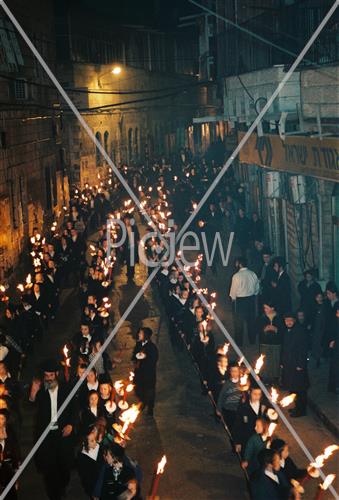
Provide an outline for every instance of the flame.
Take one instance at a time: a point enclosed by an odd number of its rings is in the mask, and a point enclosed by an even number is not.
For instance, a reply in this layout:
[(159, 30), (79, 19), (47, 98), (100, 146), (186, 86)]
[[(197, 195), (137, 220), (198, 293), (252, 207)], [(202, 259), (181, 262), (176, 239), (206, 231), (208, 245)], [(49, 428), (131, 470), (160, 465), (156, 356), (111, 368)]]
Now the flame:
[(212, 302), (211, 305), (212, 310), (214, 310), (217, 304), (215, 303), (217, 302)]
[(65, 364), (66, 362), (66, 366), (68, 367), (72, 366), (71, 365), (70, 361), (71, 362), (70, 358), (67, 358)]
[(129, 425), (135, 422), (140, 412), (139, 408), (137, 404), (133, 404), (131, 407), (123, 412), (122, 413), (119, 418), (124, 424), (121, 431), (121, 435), (125, 433)]
[(242, 364), (244, 360), (244, 359), (243, 355), (239, 360), (238, 363), (239, 368)]
[(206, 331), (207, 326), (208, 322), (205, 320), (201, 322), (202, 326), (204, 331)]
[(5, 286), (4, 285), (0, 285), (0, 292), (4, 293), (6, 290)]
[(273, 403), (277, 403), (279, 396), (279, 394), (277, 390), (273, 387), (271, 389), (271, 399)]
[(292, 404), (296, 397), (296, 394), (294, 393), (285, 397), (281, 400), (279, 404), (284, 408)]
[(277, 424), (272, 422), (272, 423), (269, 424), (268, 431), (268, 435), (270, 438), (273, 434), (277, 426)]
[(119, 380), (115, 382), (114, 385), (115, 390), (118, 392), (122, 389), (123, 385), (124, 385), (122, 380)]
[(29, 275), (26, 277), (26, 284), (28, 285), (32, 283), (32, 281), (31, 274), (27, 274)]
[(241, 376), (240, 377), (240, 385), (242, 386), (246, 386), (248, 379), (248, 374), (246, 373)]
[(134, 372), (132, 371), (130, 371), (129, 380), (129, 381), (133, 381), (135, 376)]
[(254, 370), (257, 375), (259, 374), (262, 367), (264, 363), (265, 354), (261, 354), (259, 358), (257, 359), (256, 363), (255, 368)]
[(324, 454), (325, 458), (327, 459), (331, 456), (333, 452), (338, 450), (339, 448), (339, 446), (337, 445), (331, 445), (327, 447), (326, 447), (323, 454)]
[(321, 489), (323, 490), (327, 490), (328, 488), (332, 483), (336, 476), (335, 474), (329, 474), (325, 479), (323, 483), (320, 486)]
[(24, 292), (24, 285), (23, 284), (19, 284), (18, 283), (17, 288), (20, 292)]
[(227, 355), (229, 349), (230, 343), (226, 343), (224, 344), (222, 350), (223, 348), (223, 354), (226, 355)]
[(132, 392), (134, 388), (134, 385), (132, 384), (128, 384), (126, 387), (126, 392)]
[(159, 463), (158, 462), (157, 469), (157, 475), (162, 474), (164, 473), (164, 469), (167, 462), (167, 460), (166, 455), (164, 455)]
[(69, 350), (66, 344), (63, 349), (63, 353), (65, 357), (65, 358), (69, 358), (68, 357)]

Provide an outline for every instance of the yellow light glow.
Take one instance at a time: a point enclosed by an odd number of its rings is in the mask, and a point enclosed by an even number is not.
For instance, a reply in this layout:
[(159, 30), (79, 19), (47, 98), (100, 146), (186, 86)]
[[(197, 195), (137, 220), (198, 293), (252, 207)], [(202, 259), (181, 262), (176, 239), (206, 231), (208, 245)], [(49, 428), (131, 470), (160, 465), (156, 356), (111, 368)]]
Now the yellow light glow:
[(112, 70), (112, 74), (117, 75), (119, 75), (120, 74), (122, 70), (120, 66), (115, 66)]

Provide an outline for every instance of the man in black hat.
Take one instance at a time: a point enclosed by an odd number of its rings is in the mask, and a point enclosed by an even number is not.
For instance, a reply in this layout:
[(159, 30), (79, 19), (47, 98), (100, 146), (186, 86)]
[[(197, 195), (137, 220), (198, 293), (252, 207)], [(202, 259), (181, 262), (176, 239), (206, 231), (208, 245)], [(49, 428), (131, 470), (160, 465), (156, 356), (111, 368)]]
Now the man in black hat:
[(283, 339), (281, 355), (282, 381), (282, 385), (292, 393), (296, 393), (295, 408), (290, 411), (291, 417), (301, 417), (306, 415), (307, 407), (307, 390), (309, 386), (309, 382), (307, 370), (307, 363), (308, 341), (306, 331), (296, 321), (296, 316), (292, 313), (285, 313), (284, 318), (285, 328), (283, 332)]
[(286, 263), (283, 257), (276, 257), (272, 263), (273, 268), (276, 273), (276, 277), (272, 280), (273, 292), (273, 296), (272, 298), (276, 305), (276, 309), (278, 313), (283, 314), (291, 310), (292, 303), (291, 302), (291, 285), (290, 278), (286, 270)]
[(143, 408), (147, 407), (148, 415), (152, 416), (154, 408), (155, 400), (156, 374), (156, 367), (158, 359), (158, 350), (155, 344), (150, 340), (153, 333), (151, 329), (147, 327), (141, 327), (138, 332), (138, 340), (133, 352), (132, 359), (135, 364), (135, 376), (134, 380), (135, 384), (135, 391), (137, 396), (140, 400), (142, 402)]
[(71, 401), (61, 415), (57, 418), (57, 413), (66, 398), (68, 394), (67, 386), (59, 382), (58, 378), (59, 372), (59, 368), (58, 363), (54, 360), (46, 360), (42, 366), (42, 379), (34, 379), (32, 384), (29, 399), (37, 406), (35, 430), (35, 439), (37, 440), (50, 423), (50, 428), (49, 433), (36, 453), (35, 460), (38, 471), (42, 474), (47, 495), (50, 500), (60, 500), (63, 496), (70, 479), (70, 472), (73, 460), (73, 432), (75, 421), (75, 417), (73, 409), (73, 404)]
[(315, 298), (317, 294), (322, 293), (322, 290), (319, 284), (314, 278), (314, 271), (310, 269), (303, 272), (304, 278), (298, 285), (298, 290), (300, 297), (300, 307), (305, 313), (307, 322), (311, 322), (314, 316), (316, 307), (316, 303)]

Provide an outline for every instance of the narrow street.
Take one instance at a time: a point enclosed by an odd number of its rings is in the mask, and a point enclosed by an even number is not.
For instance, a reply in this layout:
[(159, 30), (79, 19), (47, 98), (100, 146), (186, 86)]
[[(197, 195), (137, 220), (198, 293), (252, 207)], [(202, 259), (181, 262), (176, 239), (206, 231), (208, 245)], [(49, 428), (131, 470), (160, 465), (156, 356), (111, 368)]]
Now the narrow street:
[[(157, 288), (150, 287), (122, 326), (109, 349), (110, 356), (115, 366), (112, 373), (113, 380), (125, 377), (132, 367), (130, 360), (135, 341), (135, 335), (140, 324), (151, 327), (154, 333), (154, 342), (158, 345), (160, 356), (158, 367), (157, 400), (154, 419), (143, 414), (139, 416), (127, 448), (128, 455), (139, 462), (144, 475), (142, 491), (145, 498), (149, 491), (155, 466), (163, 454), (167, 455), (168, 469), (161, 479), (160, 490), (161, 498), (168, 500), (211, 499), (240, 500), (248, 498), (243, 474), (235, 456), (233, 455), (226, 434), (214, 418), (213, 411), (207, 398), (201, 394), (200, 384), (187, 352), (174, 352), (168, 336), (166, 322), (161, 313), (161, 306), (157, 299)], [(79, 324), (80, 312), (76, 289), (65, 289), (61, 295), (62, 305), (56, 320), (49, 329), (48, 336), (37, 346), (35, 358), (31, 358), (26, 370), (25, 377), (31, 376), (36, 361), (53, 355), (75, 332)], [(146, 279), (147, 269), (141, 264), (136, 268), (135, 284), (128, 284), (124, 268), (116, 273), (115, 286), (111, 293), (112, 317), (117, 321)], [(334, 441), (333, 437), (311, 411), (308, 416), (292, 423), (300, 436), (312, 453), (317, 454), (320, 450)], [(232, 268), (230, 266), (215, 277), (208, 271), (206, 278), (211, 290), (216, 290), (218, 295), (217, 313), (232, 334), (232, 315), (226, 294)], [(32, 461), (20, 478), (20, 499), (46, 499), (41, 480)], [(33, 410), (26, 401), (24, 407), (21, 441), (25, 456), (32, 446), (32, 437)], [(292, 457), (301, 468), (307, 464), (306, 457), (281, 423), (277, 435), (290, 444)], [(87, 498), (83, 491), (76, 471), (74, 469), (67, 498), (81, 500)], [(307, 485), (306, 500), (313, 500), (316, 491), (317, 481)], [(257, 357), (256, 349), (244, 349), (245, 354), (252, 360)], [(220, 332), (215, 331), (217, 343), (224, 343), (224, 337)], [(333, 471), (335, 465), (333, 461), (328, 466), (328, 471)], [(329, 493), (323, 498), (332, 498)]]

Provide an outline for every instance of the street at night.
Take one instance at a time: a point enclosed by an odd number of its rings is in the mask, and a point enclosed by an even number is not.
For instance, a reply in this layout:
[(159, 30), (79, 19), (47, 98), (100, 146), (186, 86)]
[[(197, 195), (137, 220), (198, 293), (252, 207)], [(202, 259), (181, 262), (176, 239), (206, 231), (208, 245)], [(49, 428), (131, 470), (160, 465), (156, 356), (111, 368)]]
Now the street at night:
[(339, 165), (339, 73), (338, 0), (263, 0), (259, 2), (215, 0), (127, 0), (120, 2), (77, 0), (31, 0), (0, 0), (0, 222), (0, 500), (303, 500), (339, 499), (338, 465), (339, 447)]

